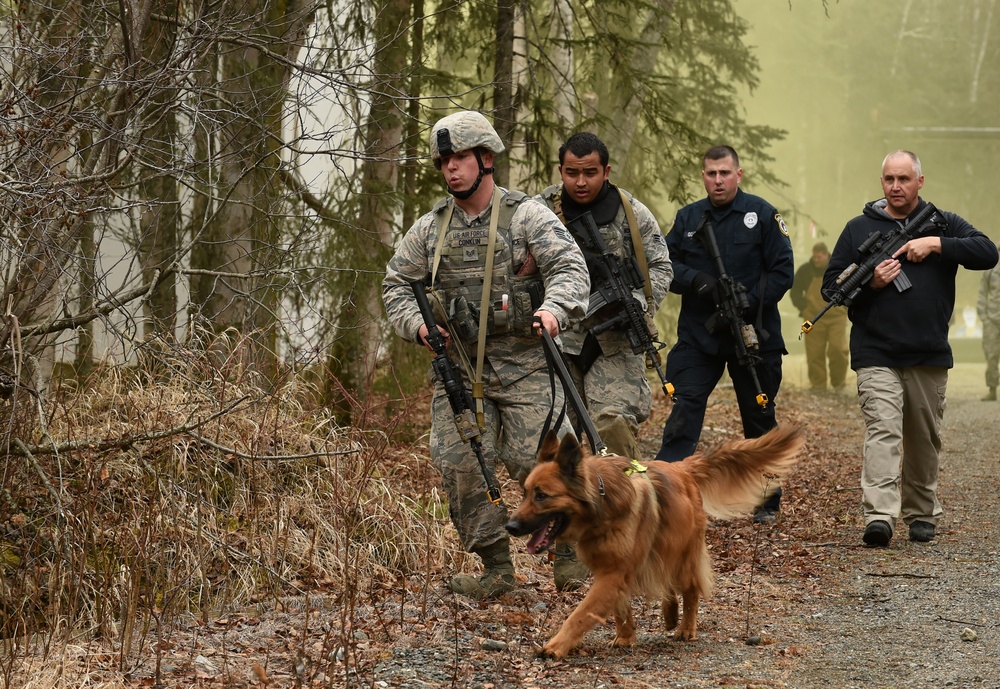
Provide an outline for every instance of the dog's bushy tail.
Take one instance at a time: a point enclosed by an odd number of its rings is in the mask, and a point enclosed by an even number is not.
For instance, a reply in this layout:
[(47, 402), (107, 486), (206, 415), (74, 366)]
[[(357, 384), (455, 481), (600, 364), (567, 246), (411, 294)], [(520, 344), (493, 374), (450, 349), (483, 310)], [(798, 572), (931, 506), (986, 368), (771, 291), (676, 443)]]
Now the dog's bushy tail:
[(717, 518), (729, 518), (749, 513), (778, 488), (778, 478), (787, 474), (796, 461), (805, 440), (798, 427), (781, 426), (756, 439), (730, 441), (705, 454), (697, 454), (685, 460), (689, 472), (697, 483), (701, 492), (705, 511)]

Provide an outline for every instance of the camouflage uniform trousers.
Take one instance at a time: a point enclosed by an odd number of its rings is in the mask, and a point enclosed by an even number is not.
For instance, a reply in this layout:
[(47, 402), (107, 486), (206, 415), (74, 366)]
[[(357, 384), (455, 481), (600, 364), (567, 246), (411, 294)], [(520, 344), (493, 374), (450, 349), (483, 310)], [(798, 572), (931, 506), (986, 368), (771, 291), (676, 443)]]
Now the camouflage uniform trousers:
[(652, 395), (646, 374), (645, 358), (626, 349), (611, 355), (602, 355), (597, 358), (585, 376), (581, 375), (579, 368), (571, 363), (570, 367), (589, 414), (599, 435), (610, 453), (628, 457), (638, 460), (642, 459), (638, 439), (638, 427), (651, 413)]
[(982, 345), (986, 361), (986, 368), (985, 375), (987, 387), (993, 388), (1000, 387), (1000, 322), (994, 321), (985, 321), (983, 325)]
[[(437, 382), (434, 391), (430, 440), (430, 457), (441, 474), (443, 486), (448, 497), (450, 516), (464, 548), (471, 553), (509, 536), (504, 527), (509, 518), (506, 506), (491, 503), (487, 497), (485, 481), (473, 450), (458, 434), (450, 404), (442, 386)], [(498, 461), (503, 463), (509, 475), (522, 485), (534, 465), (541, 432), (552, 406), (551, 384), (547, 369), (539, 369), (504, 387), (492, 376), (485, 392), (484, 401), (486, 426), (481, 439), (487, 466), (495, 472)], [(563, 392), (557, 379), (554, 418), (563, 405)], [(567, 417), (557, 432), (561, 436), (572, 431)]]

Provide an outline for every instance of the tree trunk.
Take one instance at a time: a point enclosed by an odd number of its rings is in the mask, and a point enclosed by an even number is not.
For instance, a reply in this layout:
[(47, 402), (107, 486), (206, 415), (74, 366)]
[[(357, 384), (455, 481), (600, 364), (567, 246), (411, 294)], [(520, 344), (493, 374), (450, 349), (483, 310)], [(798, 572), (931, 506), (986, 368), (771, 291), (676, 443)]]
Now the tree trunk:
[(350, 404), (364, 404), (370, 394), (378, 350), (382, 340), (381, 278), (392, 249), (394, 220), (399, 205), (398, 184), (398, 162), (403, 134), (403, 103), (392, 96), (405, 93), (404, 71), (409, 55), (408, 45), (403, 36), (410, 22), (411, 10), (409, 0), (383, 0), (376, 3), (374, 22), (374, 56), (369, 108), (365, 130), (365, 158), (362, 166), (361, 197), (357, 224), (350, 246), (344, 247), (356, 272), (339, 312), (338, 333), (330, 355), (330, 379), (326, 397), (341, 423), (349, 422), (353, 411)]
[[(516, 8), (517, 0), (497, 0), (496, 43), (493, 98), (494, 110), (494, 127), (508, 150), (512, 143), (512, 134), (514, 130), (515, 111), (513, 69)], [(494, 178), (497, 183), (504, 186), (510, 186), (510, 155), (501, 155), (494, 163)]]
[(675, 0), (661, 0), (645, 10), (638, 22), (619, 6), (619, 14), (609, 16), (609, 23), (616, 26), (620, 36), (633, 38), (620, 42), (612, 60), (610, 77), (599, 85), (598, 111), (606, 125), (602, 127), (599, 136), (614, 147), (619, 181), (625, 186), (630, 186), (629, 160), (642, 108), (641, 95), (637, 88), (641, 83), (637, 76), (654, 73), (664, 44), (662, 39), (674, 14)]
[[(159, 271), (169, 271), (178, 254), (179, 199), (173, 161), (177, 135), (177, 126), (174, 105), (177, 94), (173, 89), (161, 88), (152, 93), (142, 118), (147, 128), (145, 154), (141, 162), (139, 196), (146, 201), (140, 220), (139, 254), (144, 282), (150, 285)], [(178, 304), (175, 273), (171, 271), (161, 280), (144, 305), (143, 339), (147, 341), (158, 335), (170, 342), (174, 339)], [(144, 42), (144, 53), (155, 66), (165, 65), (176, 37), (176, 26), (170, 22), (157, 22), (152, 24)], [(159, 0), (158, 13), (169, 15), (169, 2)]]
[[(222, 54), (217, 92), (223, 94), (226, 106), (217, 113), (221, 125), (209, 134), (209, 145), (218, 150), (208, 169), (214, 179), (213, 192), (220, 201), (201, 228), (192, 252), (192, 268), (204, 273), (193, 277), (191, 286), (192, 302), (202, 322), (210, 325), (217, 334), (228, 330), (249, 339), (248, 362), (267, 377), (275, 371), (280, 283), (274, 271), (281, 266), (283, 204), (280, 181), (282, 128), (281, 119), (289, 76), (288, 63), (269, 53), (273, 47), (295, 46), (311, 22), (311, 15), (300, 13), (295, 4), (272, 0), (249, 0), (240, 10), (247, 18), (236, 28), (244, 40), (239, 47)], [(259, 36), (266, 37), (258, 48)]]

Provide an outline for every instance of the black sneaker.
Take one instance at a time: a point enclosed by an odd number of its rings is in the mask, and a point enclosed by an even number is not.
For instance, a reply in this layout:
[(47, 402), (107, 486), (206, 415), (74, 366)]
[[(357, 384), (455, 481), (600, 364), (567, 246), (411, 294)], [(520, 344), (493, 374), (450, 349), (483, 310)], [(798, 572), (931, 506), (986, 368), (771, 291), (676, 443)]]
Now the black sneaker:
[(909, 525), (909, 540), (916, 542), (928, 542), (935, 538), (936, 532), (935, 525), (924, 521), (916, 520)]
[(876, 520), (869, 523), (866, 527), (863, 536), (863, 540), (866, 545), (870, 547), (887, 547), (892, 537), (892, 529), (889, 523), (883, 520)]

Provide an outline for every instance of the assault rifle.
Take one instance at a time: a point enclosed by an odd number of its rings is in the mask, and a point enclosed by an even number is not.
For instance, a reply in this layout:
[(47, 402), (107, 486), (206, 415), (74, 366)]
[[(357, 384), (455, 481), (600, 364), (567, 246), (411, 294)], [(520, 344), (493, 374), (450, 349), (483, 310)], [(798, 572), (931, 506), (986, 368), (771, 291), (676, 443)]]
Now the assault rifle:
[(566, 225), (587, 256), (592, 256), (596, 259), (590, 267), (592, 271), (596, 268), (597, 275), (592, 275), (592, 291), (588, 308), (588, 317), (601, 309), (616, 310), (615, 315), (590, 329), (590, 333), (595, 336), (613, 328), (621, 328), (626, 332), (632, 352), (636, 354), (644, 353), (647, 361), (647, 367), (654, 368), (660, 380), (664, 393), (672, 398), (675, 391), (674, 386), (667, 379), (659, 362), (659, 351), (666, 345), (654, 339), (646, 322), (644, 312), (632, 293), (633, 288), (641, 288), (645, 279), (638, 267), (634, 254), (628, 261), (623, 261), (608, 248), (591, 213), (587, 211)]
[[(871, 233), (858, 248), (858, 253), (861, 257), (861, 262), (854, 262), (842, 271), (836, 279), (836, 288), (829, 290), (824, 290), (823, 295), (829, 303), (811, 320), (807, 320), (802, 324), (800, 337), (809, 333), (817, 321), (830, 309), (836, 306), (850, 306), (860, 293), (862, 289), (871, 279), (877, 266), (894, 255), (905, 243), (932, 227), (945, 222), (936, 209), (929, 201), (920, 212), (903, 227), (896, 226), (892, 231), (885, 235), (877, 231)], [(892, 281), (899, 293), (912, 287), (912, 283), (903, 271)]]
[(702, 238), (710, 257), (715, 264), (719, 275), (716, 288), (716, 300), (717, 310), (705, 325), (708, 330), (712, 334), (724, 327), (728, 328), (734, 344), (738, 363), (748, 371), (755, 385), (757, 403), (764, 411), (769, 400), (760, 383), (756, 367), (762, 361), (759, 352), (759, 338), (753, 325), (745, 321), (743, 314), (749, 310), (749, 302), (744, 286), (733, 279), (727, 272), (721, 256), (711, 221), (710, 214), (706, 211), (699, 228)]
[(428, 331), (426, 339), (435, 354), (432, 364), (436, 377), (441, 381), (449, 400), (454, 416), (456, 427), (461, 438), (469, 443), (477, 459), (487, 487), (487, 496), (492, 503), (498, 504), (502, 502), (500, 490), (486, 463), (482, 448), (481, 435), (475, 420), (473, 400), (462, 380), (461, 374), (447, 354), (445, 341), (439, 330), (422, 281), (417, 280), (410, 283), (423, 319)]

